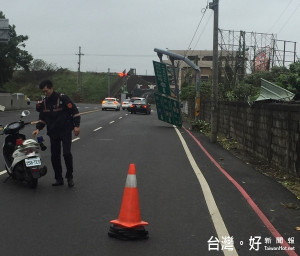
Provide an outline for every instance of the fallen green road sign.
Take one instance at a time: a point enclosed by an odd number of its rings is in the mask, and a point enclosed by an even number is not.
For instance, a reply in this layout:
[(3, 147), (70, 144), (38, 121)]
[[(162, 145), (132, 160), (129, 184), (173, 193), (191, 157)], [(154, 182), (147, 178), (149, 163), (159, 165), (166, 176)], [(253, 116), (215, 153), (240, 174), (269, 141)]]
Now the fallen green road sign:
[(160, 93), (155, 93), (155, 99), (157, 111), (158, 119), (165, 122), (181, 127), (182, 126), (181, 115), (180, 105), (179, 101), (173, 98), (159, 94)]
[(153, 61), (153, 63), (155, 74), (156, 82), (158, 89), (158, 91), (162, 94), (171, 95), (170, 87), (168, 78), (168, 74), (166, 64), (159, 62)]

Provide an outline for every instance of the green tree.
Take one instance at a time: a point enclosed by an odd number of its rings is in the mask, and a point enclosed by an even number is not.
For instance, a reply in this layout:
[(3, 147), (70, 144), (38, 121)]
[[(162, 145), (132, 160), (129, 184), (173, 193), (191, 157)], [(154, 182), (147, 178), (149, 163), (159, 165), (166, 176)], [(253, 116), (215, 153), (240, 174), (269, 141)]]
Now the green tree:
[[(3, 89), (3, 85), (12, 78), (13, 74), (16, 69), (22, 69), (26, 71), (29, 70), (29, 65), (33, 58), (28, 52), (23, 49), (26, 46), (24, 42), (28, 40), (28, 36), (17, 35), (15, 29), (15, 25), (9, 25), (9, 32), (10, 40), (6, 43), (0, 43), (0, 58), (1, 62), (0, 69), (0, 90)], [(0, 18), (5, 18), (5, 16), (1, 10), (0, 13)]]
[(55, 64), (50, 63), (50, 64), (41, 59), (34, 59), (30, 65), (29, 66), (30, 71), (42, 71), (55, 72), (59, 69), (58, 68)]
[(283, 72), (278, 76), (276, 80), (276, 84), (294, 93), (295, 93), (295, 100), (300, 100), (300, 61), (298, 61), (296, 62), (291, 64), (287, 70), (286, 72)]

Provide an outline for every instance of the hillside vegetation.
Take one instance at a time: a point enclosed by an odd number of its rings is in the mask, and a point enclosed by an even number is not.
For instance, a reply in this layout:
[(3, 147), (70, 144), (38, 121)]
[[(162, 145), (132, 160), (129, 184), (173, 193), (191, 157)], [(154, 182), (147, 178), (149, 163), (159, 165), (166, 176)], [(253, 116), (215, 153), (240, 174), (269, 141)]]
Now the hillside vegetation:
[[(32, 100), (37, 100), (41, 98), (41, 91), (38, 86), (41, 81), (45, 79), (49, 79), (52, 80), (56, 91), (66, 94), (74, 100), (74, 101), (79, 102), (79, 101), (93, 103), (99, 103), (103, 98), (107, 97), (108, 89), (108, 77), (107, 73), (82, 72), (82, 84), (81, 88), (78, 88), (77, 83), (77, 72), (73, 72), (68, 70), (61, 69), (57, 71), (19, 71), (15, 72), (13, 78), (4, 85), (4, 91), (11, 93), (17, 93), (15, 92), (23, 93), (28, 96)], [(117, 79), (117, 75), (110, 74), (110, 85), (112, 86)]]

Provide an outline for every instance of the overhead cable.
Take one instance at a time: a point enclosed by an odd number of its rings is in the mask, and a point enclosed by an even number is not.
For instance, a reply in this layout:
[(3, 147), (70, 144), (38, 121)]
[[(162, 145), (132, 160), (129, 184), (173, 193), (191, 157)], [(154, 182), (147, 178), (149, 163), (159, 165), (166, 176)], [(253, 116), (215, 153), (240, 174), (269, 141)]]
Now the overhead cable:
[(274, 27), (283, 16), (286, 11), (292, 2), (294, 0), (290, 0), (286, 7), (285, 7), (281, 13), (278, 17), (277, 19), (273, 24), (268, 31), (269, 32), (271, 32)]
[(289, 17), (278, 32), (277, 34), (279, 34), (287, 24), (296, 12), (300, 5), (300, 1), (297, 6)]

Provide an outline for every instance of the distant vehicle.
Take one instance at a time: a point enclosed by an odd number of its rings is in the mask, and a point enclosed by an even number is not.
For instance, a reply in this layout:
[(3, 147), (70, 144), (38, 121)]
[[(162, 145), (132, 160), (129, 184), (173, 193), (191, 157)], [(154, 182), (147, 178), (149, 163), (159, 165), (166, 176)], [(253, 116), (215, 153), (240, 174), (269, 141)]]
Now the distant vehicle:
[(141, 113), (145, 113), (146, 115), (150, 115), (151, 113), (151, 105), (152, 104), (148, 103), (147, 99), (143, 98), (141, 99), (137, 99), (133, 101), (130, 107), (130, 110), (131, 114)]
[(120, 111), (121, 104), (119, 103), (117, 98), (108, 97), (106, 98), (102, 101), (102, 109), (103, 111), (109, 109), (113, 109), (117, 111)]
[(128, 109), (128, 108), (131, 104), (131, 103), (130, 99), (125, 99), (122, 103), (122, 108), (123, 110)]
[(138, 97), (133, 97), (130, 99), (130, 103), (127, 109), (130, 113), (131, 109), (131, 106), (134, 101), (139, 100), (143, 100), (146, 98)]
[(132, 102), (134, 102), (136, 100), (142, 100), (146, 98), (140, 97), (133, 97), (129, 100)]

